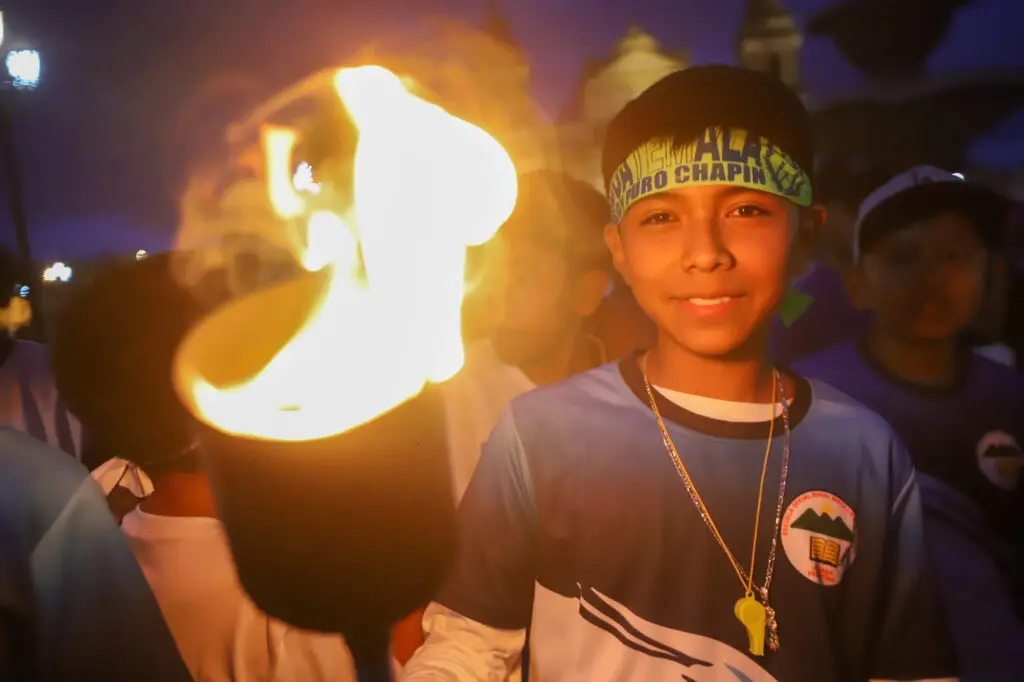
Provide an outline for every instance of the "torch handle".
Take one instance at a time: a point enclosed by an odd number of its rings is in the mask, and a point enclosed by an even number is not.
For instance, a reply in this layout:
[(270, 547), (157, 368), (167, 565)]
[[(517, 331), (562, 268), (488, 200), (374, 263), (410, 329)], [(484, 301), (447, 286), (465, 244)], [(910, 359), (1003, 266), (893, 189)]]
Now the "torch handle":
[(356, 678), (358, 682), (393, 682), (393, 670), (390, 649), (390, 638), (386, 635), (382, 637), (370, 637), (357, 641), (347, 638), (355, 666), (356, 672)]
[(358, 682), (393, 682), (392, 666), (389, 659), (374, 665), (357, 665), (356, 672), (356, 678)]

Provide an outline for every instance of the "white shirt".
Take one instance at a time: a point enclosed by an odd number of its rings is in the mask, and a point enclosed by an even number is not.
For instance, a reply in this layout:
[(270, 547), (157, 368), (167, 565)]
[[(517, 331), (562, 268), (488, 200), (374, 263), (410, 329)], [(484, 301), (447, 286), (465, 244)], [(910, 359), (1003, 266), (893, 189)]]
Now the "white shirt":
[(244, 593), (237, 577), (226, 536), (219, 521), (213, 518), (156, 516), (137, 509), (125, 516), (122, 527), (128, 538), (134, 554), (155, 596), (184, 661), (195, 682), (355, 682), (354, 666), (348, 649), (340, 636), (301, 631), (271, 618), (259, 610)]
[(490, 341), (484, 340), (469, 345), (463, 368), (450, 380), (443, 385), (448, 440), (455, 498), (457, 504), (465, 492), (480, 457), (482, 448), (501, 414), (513, 399), (537, 387), (519, 368), (502, 363)]
[(47, 348), (39, 343), (23, 340), (14, 340), (10, 354), (0, 367), (0, 425), (23, 431), (41, 440), (66, 450), (80, 459), (81, 455), (81, 435), (80, 426), (59, 401), (51, 367)]

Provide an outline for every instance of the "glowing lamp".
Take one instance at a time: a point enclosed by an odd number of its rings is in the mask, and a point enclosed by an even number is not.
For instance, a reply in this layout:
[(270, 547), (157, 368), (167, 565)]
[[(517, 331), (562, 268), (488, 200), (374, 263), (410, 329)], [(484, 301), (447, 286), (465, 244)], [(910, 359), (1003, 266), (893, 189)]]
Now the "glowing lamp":
[(337, 131), (346, 155), (318, 163), (315, 191), (311, 172), (292, 158), (301, 133), (288, 128), (265, 127), (262, 137), (266, 191), (277, 220), (293, 234), (294, 253), (306, 272), (287, 282), (262, 288), (215, 311), (192, 330), (179, 349), (174, 375), (178, 393), (204, 426), (202, 447), (243, 587), (264, 611), (302, 628), (344, 634), (363, 680), (386, 677), (389, 627), (435, 594), (455, 547), (454, 510), (439, 384), (458, 372), (464, 360), (461, 324), (466, 248), (487, 242), (511, 213), (516, 200), (516, 170), (504, 149), (487, 133), (412, 92), (409, 82), (378, 66), (338, 70), (332, 83), (351, 124)]
[(71, 280), (73, 269), (62, 262), (56, 262), (44, 270), (42, 274), (42, 278), (44, 282), (58, 282), (65, 283)]
[(33, 89), (37, 87), (40, 81), (42, 69), (40, 52), (33, 49), (15, 49), (8, 53), (5, 60), (5, 65), (12, 84), (16, 89)]

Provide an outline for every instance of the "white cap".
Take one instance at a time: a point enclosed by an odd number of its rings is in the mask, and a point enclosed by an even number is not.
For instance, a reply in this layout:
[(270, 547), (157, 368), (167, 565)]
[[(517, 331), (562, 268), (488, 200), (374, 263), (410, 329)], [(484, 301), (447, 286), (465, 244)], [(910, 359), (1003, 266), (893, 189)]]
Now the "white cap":
[[(923, 204), (932, 206), (949, 204), (951, 208), (962, 207), (972, 209), (977, 208), (989, 211), (998, 210), (1005, 200), (995, 192), (982, 185), (967, 181), (961, 174), (949, 172), (933, 166), (922, 165), (913, 168), (895, 176), (867, 196), (860, 205), (854, 233), (853, 255), (855, 263), (859, 261), (861, 253), (861, 233), (867, 219), (876, 215), (882, 207), (895, 207), (897, 202), (892, 201), (898, 197), (908, 203), (919, 198)], [(983, 229), (990, 229), (986, 224)]]

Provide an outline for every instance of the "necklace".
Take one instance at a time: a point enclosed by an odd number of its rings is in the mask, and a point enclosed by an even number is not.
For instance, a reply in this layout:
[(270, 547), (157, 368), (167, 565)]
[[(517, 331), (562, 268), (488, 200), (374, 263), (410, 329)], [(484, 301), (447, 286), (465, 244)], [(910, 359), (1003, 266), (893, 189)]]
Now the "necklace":
[[(654, 414), (666, 448), (683, 483), (702, 519), (729, 560), (744, 589), (744, 596), (737, 601), (734, 608), (735, 615), (747, 630), (750, 653), (763, 657), (766, 637), (769, 650), (777, 651), (779, 647), (778, 626), (775, 611), (769, 604), (769, 588), (773, 576), (780, 525), (785, 496), (790, 450), (790, 428), (787, 402), (784, 385), (774, 369), (769, 435), (762, 468), (754, 527), (752, 554), (749, 573), (745, 571), (726, 544), (693, 482), (673, 442), (658, 408), (647, 372), (647, 355), (641, 359), (641, 369), (650, 406)], [(758, 588), (753, 581), (760, 513), (767, 469), (774, 432), (776, 397), (781, 398), (783, 423), (785, 436), (779, 494), (764, 583)]]

